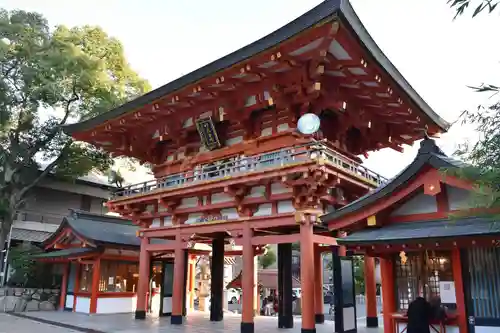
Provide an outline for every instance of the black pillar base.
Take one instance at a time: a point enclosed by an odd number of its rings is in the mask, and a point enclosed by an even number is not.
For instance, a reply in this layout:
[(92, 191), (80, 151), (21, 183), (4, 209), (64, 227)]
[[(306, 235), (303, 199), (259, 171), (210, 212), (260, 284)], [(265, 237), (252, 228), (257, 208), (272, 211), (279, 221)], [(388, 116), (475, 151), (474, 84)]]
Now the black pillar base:
[(315, 314), (315, 323), (319, 324), (323, 324), (325, 320), (325, 318), (324, 314)]
[(135, 319), (143, 320), (146, 319), (146, 311), (144, 311), (136, 310), (135, 313)]
[(309, 329), (303, 328), (301, 328), (301, 333), (316, 333), (316, 328)]
[(378, 327), (378, 317), (367, 317), (366, 320), (366, 326), (371, 328)]
[(279, 318), (279, 324), (278, 326), (279, 328), (290, 329), (294, 327), (293, 320), (293, 316), (283, 316)]
[(254, 323), (246, 323), (242, 322), (241, 325), (241, 333), (254, 333)]
[(183, 322), (183, 316), (181, 315), (172, 315), (171, 318), (171, 324), (174, 325), (181, 325)]

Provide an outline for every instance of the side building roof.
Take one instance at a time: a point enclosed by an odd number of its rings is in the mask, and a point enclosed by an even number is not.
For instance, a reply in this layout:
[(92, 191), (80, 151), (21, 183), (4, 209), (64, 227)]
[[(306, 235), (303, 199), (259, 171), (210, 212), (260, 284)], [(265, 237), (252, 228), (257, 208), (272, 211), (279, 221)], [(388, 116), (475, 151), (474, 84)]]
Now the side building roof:
[(434, 140), (428, 137), (421, 141), (419, 150), (414, 160), (400, 173), (383, 185), (362, 197), (339, 209), (324, 215), (320, 218), (326, 225), (344, 216), (362, 209), (386, 197), (390, 196), (394, 192), (399, 190), (405, 186), (407, 182), (413, 179), (421, 169), (428, 165), (435, 169), (448, 168), (458, 168), (466, 166), (464, 162), (448, 157), (436, 144)]
[(428, 104), (423, 100), (384, 54), (369, 34), (356, 14), (348, 0), (327, 0), (307, 12), (279, 29), (260, 39), (242, 48), (150, 92), (108, 112), (75, 124), (65, 126), (64, 131), (70, 135), (74, 133), (91, 129), (108, 121), (122, 116), (144, 106), (211, 75), (240, 63), (278, 45), (283, 42), (316, 25), (328, 18), (337, 15), (342, 19), (353, 32), (360, 43), (381, 67), (434, 123), (444, 131), (449, 128), (449, 124), (432, 110)]
[(107, 244), (131, 247), (140, 247), (140, 240), (136, 234), (138, 227), (133, 225), (131, 221), (122, 218), (105, 215), (95, 214), (77, 210), (71, 210), (71, 214), (65, 218), (59, 227), (44, 243), (48, 244), (64, 230), (68, 227), (79, 236), (99, 245), (103, 245)]

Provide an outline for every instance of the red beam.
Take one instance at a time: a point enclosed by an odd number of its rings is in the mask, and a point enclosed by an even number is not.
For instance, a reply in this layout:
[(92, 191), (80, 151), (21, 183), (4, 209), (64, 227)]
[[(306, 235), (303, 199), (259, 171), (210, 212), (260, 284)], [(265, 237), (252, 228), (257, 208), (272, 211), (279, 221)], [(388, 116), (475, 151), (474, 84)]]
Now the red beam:
[[(252, 245), (257, 245), (276, 244), (295, 243), (300, 242), (300, 234), (290, 234), (288, 235), (276, 235), (258, 236), (254, 236), (252, 239)], [(243, 244), (238, 244), (242, 241), (237, 242), (238, 246)]]
[[(175, 250), (175, 244), (171, 244), (174, 242), (165, 242), (167, 243), (155, 244), (148, 244), (146, 247), (146, 251), (151, 252), (173, 251)], [(144, 237), (148, 237), (146, 233), (144, 233)]]
[(272, 216), (261, 216), (257, 217), (241, 218), (237, 220), (217, 223), (200, 223), (186, 224), (179, 226), (173, 226), (148, 229), (143, 229), (139, 230), (144, 234), (145, 237), (162, 238), (176, 235), (179, 229), (182, 235), (205, 234), (217, 232), (236, 231), (241, 230), (245, 223), (249, 223), (251, 228), (256, 229), (265, 229), (273, 227), (295, 225), (294, 213), (285, 213)]
[(332, 246), (336, 246), (337, 244), (337, 242), (335, 238), (333, 237), (318, 235), (313, 235), (313, 242), (319, 244), (323, 244)]

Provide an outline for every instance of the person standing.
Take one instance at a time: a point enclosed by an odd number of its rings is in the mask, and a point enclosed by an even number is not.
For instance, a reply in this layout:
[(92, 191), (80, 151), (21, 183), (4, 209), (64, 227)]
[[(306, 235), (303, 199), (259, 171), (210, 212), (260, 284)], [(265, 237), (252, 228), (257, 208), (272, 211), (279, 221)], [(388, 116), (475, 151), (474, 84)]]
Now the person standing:
[(430, 333), (430, 323), (432, 316), (433, 318), (432, 308), (429, 302), (425, 298), (421, 297), (417, 297), (415, 300), (410, 303), (408, 308), (407, 315), (408, 319), (407, 328), (407, 333)]

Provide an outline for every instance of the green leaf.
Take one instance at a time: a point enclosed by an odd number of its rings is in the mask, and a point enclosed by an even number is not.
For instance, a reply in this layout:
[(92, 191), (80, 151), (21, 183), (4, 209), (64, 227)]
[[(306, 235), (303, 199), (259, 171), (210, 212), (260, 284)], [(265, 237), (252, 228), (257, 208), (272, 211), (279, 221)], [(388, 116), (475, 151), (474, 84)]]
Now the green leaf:
[(61, 25), (51, 30), (47, 21), (41, 14), (17, 10), (9, 12), (0, 9), (0, 190), (1, 216), (4, 220), (0, 234), (0, 243), (9, 229), (14, 212), (23, 204), (24, 200), (36, 183), (49, 174), (69, 180), (85, 175), (94, 170), (106, 171), (115, 163), (107, 152), (85, 143), (76, 142), (61, 131), (65, 124), (89, 118), (108, 111), (150, 90), (149, 84), (132, 69), (125, 57), (123, 45), (97, 26), (66, 27)]

